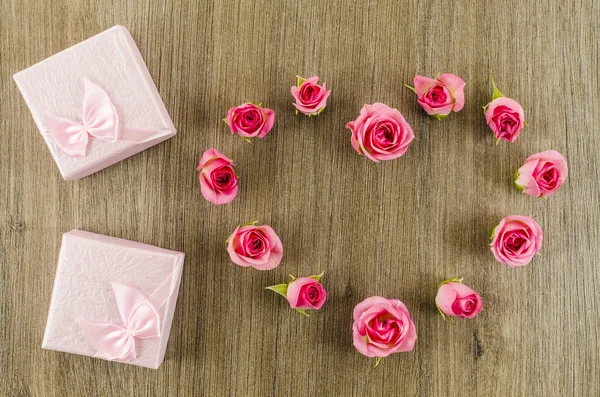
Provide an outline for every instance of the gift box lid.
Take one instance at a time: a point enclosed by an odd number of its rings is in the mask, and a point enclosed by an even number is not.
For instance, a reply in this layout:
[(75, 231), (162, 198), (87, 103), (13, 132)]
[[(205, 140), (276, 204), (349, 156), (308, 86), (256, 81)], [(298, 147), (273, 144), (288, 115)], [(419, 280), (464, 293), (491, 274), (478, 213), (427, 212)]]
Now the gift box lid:
[(140, 243), (78, 230), (73, 230), (63, 235), (55, 280), (42, 347), (48, 349), (90, 356), (153, 368), (158, 368), (164, 357), (176, 303), (185, 254)]
[(150, 147), (175, 135), (175, 128), (138, 49), (129, 31), (124, 26), (115, 26), (52, 56), (18, 73), (13, 76), (46, 143), (64, 179), (78, 179), (100, 170)]

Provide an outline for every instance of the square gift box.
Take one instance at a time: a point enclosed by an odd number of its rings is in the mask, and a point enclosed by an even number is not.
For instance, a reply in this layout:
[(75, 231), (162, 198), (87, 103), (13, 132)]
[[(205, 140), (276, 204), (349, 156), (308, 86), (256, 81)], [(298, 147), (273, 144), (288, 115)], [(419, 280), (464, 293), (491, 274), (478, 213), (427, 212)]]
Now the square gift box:
[(77, 230), (63, 234), (55, 280), (42, 347), (48, 349), (118, 361), (156, 369), (163, 361), (175, 308), (182, 272), (184, 254), (140, 243)]
[(115, 26), (44, 60), (18, 73), (13, 76), (48, 147), (64, 179), (71, 180), (87, 176), (176, 135), (175, 129), (133, 38), (125, 27)]

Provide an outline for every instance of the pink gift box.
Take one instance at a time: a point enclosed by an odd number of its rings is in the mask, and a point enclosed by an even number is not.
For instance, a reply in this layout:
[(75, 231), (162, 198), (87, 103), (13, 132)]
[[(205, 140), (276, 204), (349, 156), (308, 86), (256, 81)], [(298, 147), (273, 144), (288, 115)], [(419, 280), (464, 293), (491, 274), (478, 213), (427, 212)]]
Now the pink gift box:
[(144, 244), (77, 230), (73, 230), (63, 235), (53, 292), (42, 347), (47, 349), (107, 359), (157, 369), (163, 360), (175, 309), (185, 254)]
[(82, 178), (146, 149), (175, 135), (176, 131), (137, 47), (128, 30), (121, 26), (115, 26), (17, 73), (13, 76), (48, 147), (64, 179), (70, 180)]

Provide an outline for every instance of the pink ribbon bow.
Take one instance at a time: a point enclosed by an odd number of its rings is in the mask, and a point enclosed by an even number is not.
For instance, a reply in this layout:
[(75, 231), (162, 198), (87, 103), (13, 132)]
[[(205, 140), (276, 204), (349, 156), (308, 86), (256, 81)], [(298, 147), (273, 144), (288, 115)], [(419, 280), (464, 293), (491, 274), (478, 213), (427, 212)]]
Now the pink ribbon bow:
[(71, 157), (82, 157), (86, 155), (88, 143), (91, 137), (108, 142), (113, 143), (119, 140), (133, 141), (139, 143), (147, 142), (158, 138), (171, 132), (168, 128), (155, 131), (122, 127), (118, 123), (119, 119), (115, 108), (108, 95), (103, 89), (86, 78), (83, 105), (82, 123), (44, 113), (44, 122), (49, 135), (53, 137), (59, 148)]
[(87, 340), (97, 351), (96, 357), (103, 358), (109, 360), (129, 361), (136, 358), (135, 340), (139, 339), (160, 337), (160, 317), (154, 305), (141, 294), (138, 290), (122, 285), (111, 283), (114, 291), (119, 311), (123, 324), (99, 323), (84, 321), (78, 322)]

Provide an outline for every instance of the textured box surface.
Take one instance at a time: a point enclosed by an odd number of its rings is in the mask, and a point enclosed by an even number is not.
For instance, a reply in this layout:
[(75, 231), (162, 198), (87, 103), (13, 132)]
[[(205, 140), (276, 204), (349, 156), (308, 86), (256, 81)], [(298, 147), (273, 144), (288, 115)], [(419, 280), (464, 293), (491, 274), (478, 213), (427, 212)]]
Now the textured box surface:
[(185, 254), (140, 243), (77, 230), (63, 234), (63, 236), (53, 291), (42, 348), (108, 359), (157, 369), (164, 357), (177, 298)]
[[(78, 179), (98, 171), (175, 135), (175, 129), (139, 51), (128, 30), (121, 26), (115, 26), (15, 74), (14, 78), (48, 147), (64, 179)], [(93, 85), (104, 94), (99, 95), (90, 89)]]

